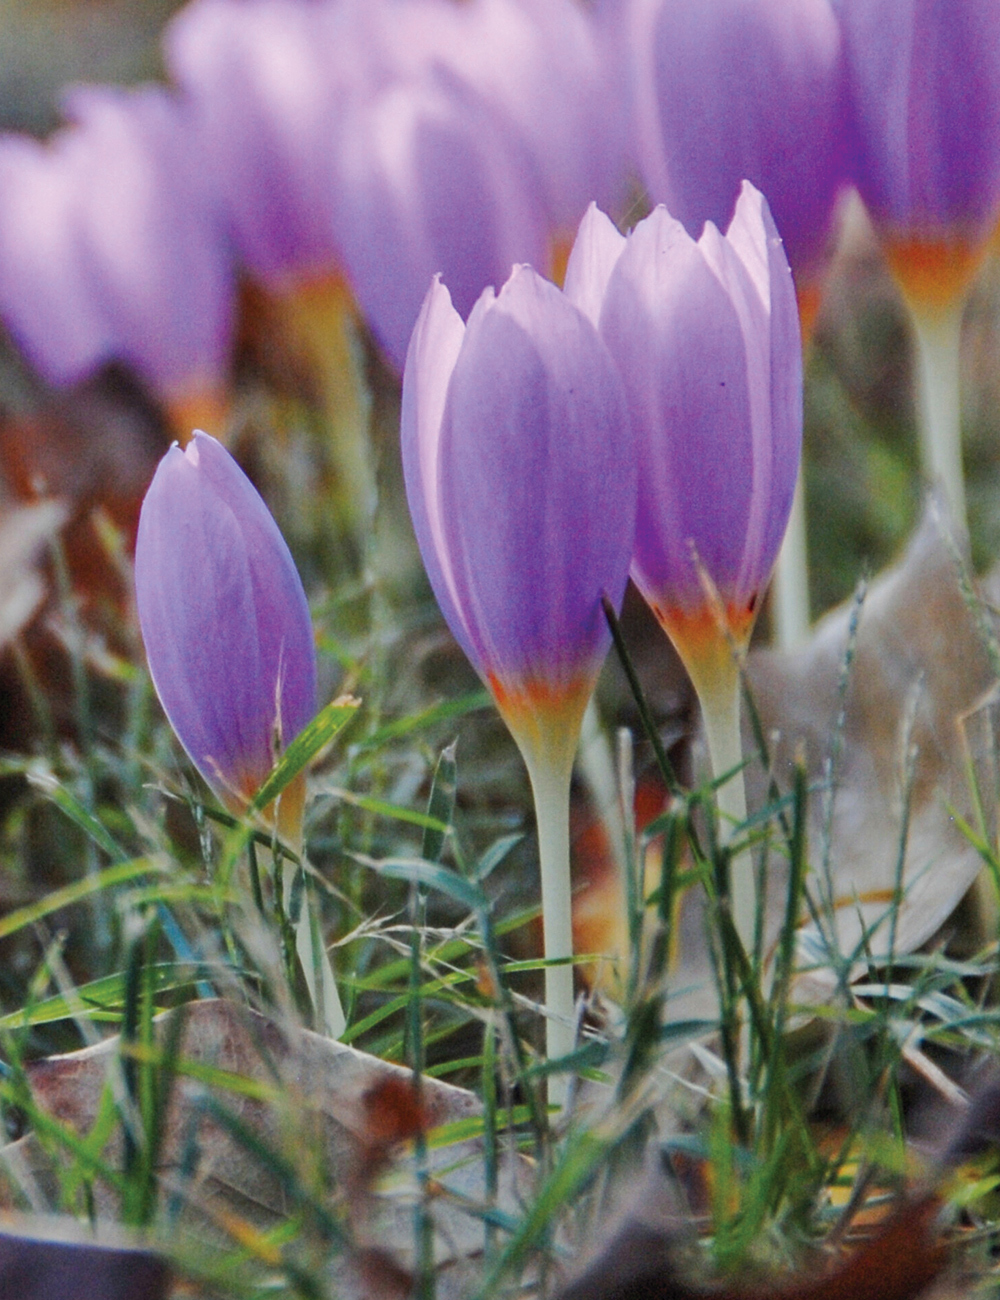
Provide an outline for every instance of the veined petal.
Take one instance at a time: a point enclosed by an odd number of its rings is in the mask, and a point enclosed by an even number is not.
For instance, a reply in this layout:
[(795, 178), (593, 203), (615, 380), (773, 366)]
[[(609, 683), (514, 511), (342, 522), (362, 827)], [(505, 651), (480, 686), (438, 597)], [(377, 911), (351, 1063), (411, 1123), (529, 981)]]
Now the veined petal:
[(467, 655), (472, 655), (468, 632), (456, 595), (450, 560), (446, 548), (440, 498), (439, 464), (442, 423), (448, 387), (467, 328), (452, 305), (449, 291), (436, 276), (426, 297), (411, 338), (404, 372), (401, 419), (401, 439), (403, 470), (411, 518), (432, 589), (451, 630)]
[(699, 605), (704, 598), (692, 554), (692, 548), (718, 586), (733, 584), (740, 571), (751, 506), (752, 471), (751, 408), (743, 333), (729, 296), (699, 247), (661, 207), (634, 230), (611, 278), (601, 319), (601, 332), (624, 377), (639, 458), (639, 491), (633, 575), (647, 597), (667, 591), (684, 604)]
[(553, 286), (526, 267), (517, 268), (495, 301), (482, 300), (470, 320), (449, 388), (440, 443), (441, 506), (447, 550), (453, 567), (456, 595), (468, 630), (473, 660), (482, 675), (512, 691), (527, 683), (543, 682), (551, 692), (596, 671), (609, 641), (599, 602), (603, 590), (617, 603), (623, 597), (633, 533), (635, 468), (629, 422), (620, 380), (603, 344), (589, 321)]
[(627, 241), (611, 220), (595, 204), (591, 203), (581, 223), (568, 261), (563, 289), (566, 298), (587, 316), (594, 326), (598, 325), (608, 281), (616, 263)]
[(745, 622), (770, 575), (787, 521), (797, 472), (801, 437), (801, 346), (790, 271), (765, 201), (746, 183), (726, 237), (708, 223), (697, 245), (663, 207), (635, 227), (610, 276), (599, 327), (623, 375), (641, 464), (633, 577), (661, 617), (671, 608), (690, 622), (706, 605), (699, 563), (735, 619)]

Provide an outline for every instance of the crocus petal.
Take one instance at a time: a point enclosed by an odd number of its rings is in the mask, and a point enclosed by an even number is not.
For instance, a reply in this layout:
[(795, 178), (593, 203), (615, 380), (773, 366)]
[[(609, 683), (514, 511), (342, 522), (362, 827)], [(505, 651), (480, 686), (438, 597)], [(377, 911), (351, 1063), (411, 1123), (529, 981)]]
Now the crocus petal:
[(638, 162), (652, 198), (665, 203), (694, 236), (708, 219), (720, 227), (727, 221), (744, 177), (766, 193), (795, 268), (810, 269), (822, 253), (838, 191), (845, 182), (850, 158), (850, 133), (840, 32), (829, 0), (633, 0), (629, 11), (630, 39), (635, 87)]
[(153, 681), (168, 718), (195, 766), (226, 803), (235, 804), (253, 795), (272, 767), (277, 746), (287, 745), (315, 714), (315, 653), (307, 602), (291, 555), (263, 501), (228, 452), (210, 436), (197, 432), (184, 452), (176, 444), (162, 460), (143, 503), (136, 546), (136, 589), (139, 617)]
[(335, 231), (331, 220), (337, 116), (344, 84), (351, 74), (351, 58), (361, 64), (364, 49), (351, 24), (364, 18), (357, 6), (346, 7), (291, 0), (198, 0), (185, 6), (168, 26), (164, 39), (167, 67), (189, 102), (194, 123), (193, 137), (225, 207), (237, 248), (249, 267), (268, 282), (280, 286), (292, 275), (327, 272), (338, 256)]
[(85, 155), (76, 197), (80, 212), (81, 250), (94, 296), (107, 324), (109, 354), (130, 363), (166, 396), (218, 381), (227, 364), (231, 339), (234, 287), (231, 261), (209, 190), (188, 137), (189, 123), (179, 104), (159, 86), (133, 90), (81, 87), (66, 97), (66, 111), (74, 125), (68, 129)]
[(439, 450), (441, 505), (447, 551), (476, 666), (484, 676), (511, 690), (541, 681), (558, 688), (594, 674), (607, 648), (608, 634), (599, 604), (602, 590), (617, 604), (623, 596), (633, 531), (635, 469), (629, 423), (620, 380), (603, 344), (588, 320), (556, 288), (526, 267), (519, 267), (496, 299), (486, 294), (470, 318), (449, 386)]
[(453, 308), (448, 290), (436, 276), (416, 322), (407, 355), (402, 394), (401, 427), (402, 462), (411, 518), (434, 594), (450, 628), (466, 654), (472, 657), (471, 644), (456, 594), (444, 535), (438, 469), (440, 450), (440, 436), (448, 387), (465, 334), (465, 323)]
[(704, 607), (705, 597), (694, 555), (727, 603), (752, 608), (769, 576), (786, 523), (798, 467), (801, 432), (801, 354), (791, 276), (765, 203), (753, 188), (745, 186), (727, 238), (709, 224), (698, 243), (661, 207), (633, 230), (609, 280), (599, 328), (624, 377), (640, 464), (634, 576), (643, 593), (661, 613), (673, 606), (691, 612)]
[(838, 0), (838, 12), (844, 32), (851, 93), (861, 140), (857, 185), (876, 223), (898, 234), (910, 233), (928, 237), (950, 231), (966, 237), (984, 238), (1000, 210), (1000, 8), (991, 0), (963, 0), (959, 3), (943, 3), (939, 0)]
[(564, 295), (597, 326), (602, 308), (608, 281), (626, 242), (611, 220), (592, 202), (582, 220), (568, 261), (564, 283)]
[(514, 261), (544, 262), (547, 248), (543, 206), (532, 167), (521, 143), (505, 123), (462, 90), (428, 82), (417, 83), (394, 84), (380, 94), (355, 97), (342, 124), (338, 169), (340, 181), (335, 217), (345, 269), (359, 303), (393, 364), (402, 368), (410, 335), (430, 278), (440, 271), (460, 314), (467, 316), (485, 286), (502, 282)]
[(0, 138), (0, 314), (29, 360), (51, 383), (64, 384), (81, 379), (109, 353), (108, 334), (81, 255), (80, 215), (75, 198), (81, 179), (78, 153), (68, 148), (63, 134), (45, 146), (25, 137), (10, 135)]

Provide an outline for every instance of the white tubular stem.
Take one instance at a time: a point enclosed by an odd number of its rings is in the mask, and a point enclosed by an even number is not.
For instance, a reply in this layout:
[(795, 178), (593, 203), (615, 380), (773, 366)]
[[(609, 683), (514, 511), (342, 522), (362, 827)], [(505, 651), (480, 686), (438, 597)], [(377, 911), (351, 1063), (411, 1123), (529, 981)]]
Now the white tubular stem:
[[(716, 778), (738, 766), (743, 761), (740, 725), (740, 680), (738, 667), (734, 661), (731, 674), (719, 682), (717, 690), (701, 693), (700, 699), (713, 774)], [(748, 954), (752, 953), (755, 933), (756, 895), (752, 859), (750, 851), (743, 851), (731, 860), (730, 873), (731, 906), (735, 927)], [(720, 814), (720, 834), (724, 844), (731, 837), (734, 825), (746, 820), (746, 801), (744, 775), (741, 770), (729, 779), (717, 790), (717, 803)]]
[(800, 468), (787, 528), (778, 558), (772, 585), (772, 601), (773, 623), (776, 643), (782, 650), (790, 650), (801, 646), (807, 638), (810, 625), (810, 605), (806, 521), (803, 474)]
[[(536, 812), (541, 876), (544, 944), (546, 961), (573, 958), (571, 898), (569, 816), (570, 764), (556, 766), (536, 758), (528, 764)], [(545, 969), (546, 1053), (550, 1061), (572, 1052), (575, 1045), (575, 1009), (572, 964), (568, 963)], [(569, 1076), (551, 1076), (548, 1081), (549, 1104), (564, 1108), (568, 1100)]]
[(577, 753), (577, 768), (584, 781), (605, 831), (623, 889), (628, 868), (625, 845), (625, 832), (615, 759), (610, 742), (602, 725), (595, 698), (591, 697), (584, 712), (580, 742)]
[(941, 486), (956, 528), (961, 536), (966, 536), (968, 531), (962, 462), (960, 404), (960, 341), (965, 295), (960, 293), (954, 303), (934, 311), (921, 310), (909, 304), (916, 345), (917, 401), (921, 453), (924, 471), (928, 478)]

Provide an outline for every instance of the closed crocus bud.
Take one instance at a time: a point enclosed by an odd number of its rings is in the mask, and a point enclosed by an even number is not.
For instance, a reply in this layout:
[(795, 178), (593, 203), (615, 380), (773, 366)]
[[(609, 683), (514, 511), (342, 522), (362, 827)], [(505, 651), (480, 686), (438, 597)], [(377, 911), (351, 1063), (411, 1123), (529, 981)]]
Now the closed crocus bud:
[[(304, 591), (289, 550), (261, 497), (229, 453), (213, 438), (199, 431), (184, 450), (175, 444), (162, 459), (145, 498), (139, 522), (135, 561), (137, 607), (151, 675), (168, 720), (195, 766), (225, 804), (242, 811), (269, 774), (277, 756), (312, 718), (316, 708), (316, 670), (313, 632)], [(282, 827), (294, 838), (298, 828), (282, 806)], [(301, 813), (301, 792), (295, 792), (296, 812)]]
[(695, 237), (708, 219), (721, 227), (729, 218), (745, 178), (765, 192), (801, 288), (820, 270), (836, 197), (846, 178), (848, 163), (847, 107), (840, 32), (829, 0), (632, 0), (629, 12), (629, 56), (633, 68), (638, 161), (653, 201), (663, 202)]
[[(602, 592), (618, 605), (623, 597), (632, 546), (635, 502), (635, 462), (622, 382), (591, 321), (551, 284), (523, 265), (516, 269), (498, 296), (487, 289), (464, 325), (441, 281), (433, 283), (415, 327), (404, 372), (402, 424), (403, 464), (413, 523), (435, 594), (455, 635), (490, 690), (529, 767), (538, 819), (546, 957), (564, 959), (571, 955), (568, 803), (570, 774), (583, 713), (610, 640), (601, 608)], [(573, 1045), (573, 986), (569, 965), (546, 969), (549, 1056), (563, 1056)], [(552, 1100), (564, 1097), (557, 1080), (549, 1090)]]
[[(623, 376), (636, 443), (640, 477), (632, 576), (679, 652), (701, 700), (714, 771), (719, 776), (740, 764), (738, 658), (747, 642), (788, 521), (799, 463), (802, 428), (802, 378), (799, 324), (790, 270), (764, 198), (745, 182), (725, 238), (709, 223), (697, 243), (661, 206), (623, 239), (595, 209), (585, 219), (567, 270), (567, 293), (599, 314), (599, 330)], [(749, 880), (734, 882), (738, 923), (744, 936), (753, 935), (753, 897), (745, 891)], [(737, 820), (745, 813), (741, 779), (722, 788), (719, 804)]]

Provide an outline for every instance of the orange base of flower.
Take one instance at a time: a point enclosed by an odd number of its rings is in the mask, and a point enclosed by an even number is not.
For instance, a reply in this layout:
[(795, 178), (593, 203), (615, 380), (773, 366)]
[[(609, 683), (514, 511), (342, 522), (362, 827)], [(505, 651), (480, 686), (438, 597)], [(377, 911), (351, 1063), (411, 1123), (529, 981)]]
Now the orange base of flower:
[(889, 236), (885, 241), (885, 255), (891, 271), (905, 299), (913, 310), (928, 313), (946, 311), (967, 292), (985, 257), (988, 247), (988, 240), (901, 238)]
[(692, 610), (650, 602), (655, 616), (675, 647), (702, 701), (716, 693), (722, 683), (732, 680), (738, 660), (747, 647), (758, 610), (758, 600), (755, 596), (745, 603), (708, 602)]
[(823, 295), (823, 284), (818, 280), (808, 280), (798, 285), (796, 290), (799, 315), (801, 340), (804, 351), (811, 342)]
[(502, 717), (523, 752), (560, 769), (572, 762), (579, 739), (583, 715), (594, 686), (596, 672), (587, 672), (565, 684), (555, 684), (547, 680), (535, 679), (508, 686), (494, 674), (487, 674), (487, 683)]

